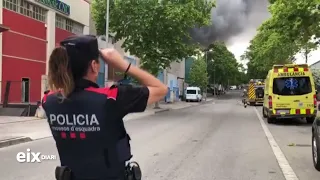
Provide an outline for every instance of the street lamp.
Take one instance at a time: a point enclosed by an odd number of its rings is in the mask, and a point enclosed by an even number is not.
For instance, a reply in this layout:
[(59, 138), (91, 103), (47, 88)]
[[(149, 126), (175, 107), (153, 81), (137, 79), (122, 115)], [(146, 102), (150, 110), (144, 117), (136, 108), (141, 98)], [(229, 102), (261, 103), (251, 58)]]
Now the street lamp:
[[(207, 53), (210, 52), (214, 52), (210, 49), (211, 50), (207, 49), (205, 51), (206, 63), (207, 67), (206, 68), (206, 72), (208, 76), (208, 60)], [(215, 68), (214, 70), (214, 78), (213, 76), (214, 80), (214, 92), (213, 96), (215, 96)], [(207, 86), (205, 89), (206, 94), (205, 99), (206, 101), (207, 99)], [(213, 58), (212, 61), (214, 62)], [(215, 67), (215, 64), (214, 65)]]
[[(208, 76), (208, 63), (207, 52), (207, 50), (205, 54), (206, 58), (206, 73)], [(206, 85), (205, 90), (205, 94), (206, 92), (205, 98), (205, 102), (207, 99), (207, 88), (208, 88)], [(206, 78), (208, 78), (207, 76)]]

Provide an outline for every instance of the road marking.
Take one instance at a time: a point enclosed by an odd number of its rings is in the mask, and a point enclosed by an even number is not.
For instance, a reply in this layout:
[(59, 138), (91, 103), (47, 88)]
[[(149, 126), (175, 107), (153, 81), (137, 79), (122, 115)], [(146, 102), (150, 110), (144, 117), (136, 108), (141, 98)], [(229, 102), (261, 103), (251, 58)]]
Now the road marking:
[(275, 156), (281, 169), (286, 180), (299, 180), (299, 179), (295, 173), (292, 168), (289, 164), (284, 154), (281, 150), (267, 126), (264, 121), (261, 117), (257, 109), (254, 106), (254, 109), (257, 115), (261, 125), (267, 138)]

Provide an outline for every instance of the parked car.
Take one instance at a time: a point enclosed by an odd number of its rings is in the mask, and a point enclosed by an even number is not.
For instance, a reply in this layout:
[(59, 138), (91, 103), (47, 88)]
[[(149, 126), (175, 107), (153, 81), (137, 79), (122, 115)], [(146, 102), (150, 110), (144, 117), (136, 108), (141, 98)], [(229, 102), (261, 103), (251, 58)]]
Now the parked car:
[[(312, 128), (312, 149), (313, 163), (316, 170), (320, 171), (320, 117), (316, 117), (316, 118), (313, 123)], [(318, 107), (318, 112), (320, 109), (320, 104)]]

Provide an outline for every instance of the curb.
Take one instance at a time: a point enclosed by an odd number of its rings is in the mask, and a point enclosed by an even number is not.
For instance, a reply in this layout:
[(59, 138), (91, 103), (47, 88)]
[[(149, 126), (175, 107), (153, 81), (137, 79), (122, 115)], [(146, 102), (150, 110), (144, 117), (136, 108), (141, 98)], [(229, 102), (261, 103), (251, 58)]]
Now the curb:
[(212, 102), (216, 100), (217, 99), (211, 99), (206, 101), (203, 101), (202, 105), (203, 104), (204, 104)]
[(2, 148), (18, 144), (32, 141), (32, 139), (28, 137), (18, 137), (9, 139), (1, 140), (0, 141), (0, 148)]
[(154, 115), (160, 113), (169, 111), (172, 109), (167, 108), (165, 109), (160, 109), (157, 111), (147, 114), (142, 116), (136, 117), (129, 119), (124, 119), (124, 123), (125, 122), (138, 119), (141, 118), (142, 118)]
[(155, 114), (168, 111), (173, 111), (185, 109), (196, 106), (199, 106), (209, 104), (215, 101), (213, 100), (215, 99), (211, 99), (211, 100), (204, 101), (198, 104), (196, 104), (180, 108), (176, 109), (170, 108), (162, 109), (158, 111), (155, 112), (154, 114)]
[(164, 112), (172, 110), (169, 108), (165, 108), (167, 109), (162, 109), (158, 111), (155, 111), (154, 114), (155, 114), (159, 113)]
[(0, 122), (0, 126), (2, 124), (10, 124), (19, 123), (30, 122), (42, 120), (46, 120), (46, 118), (34, 118), (36, 119), (22, 120), (15, 121), (9, 122)]

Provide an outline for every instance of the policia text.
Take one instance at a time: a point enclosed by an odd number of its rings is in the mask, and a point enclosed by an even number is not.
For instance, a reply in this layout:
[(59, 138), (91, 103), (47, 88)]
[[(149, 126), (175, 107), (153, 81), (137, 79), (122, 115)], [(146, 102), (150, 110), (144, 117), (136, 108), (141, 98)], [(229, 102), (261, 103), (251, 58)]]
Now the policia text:
[(59, 115), (50, 114), (49, 117), (49, 122), (51, 126), (51, 129), (55, 131), (66, 131), (85, 132), (100, 131), (99, 122), (95, 114), (74, 114), (70, 115), (66, 114), (57, 114)]

